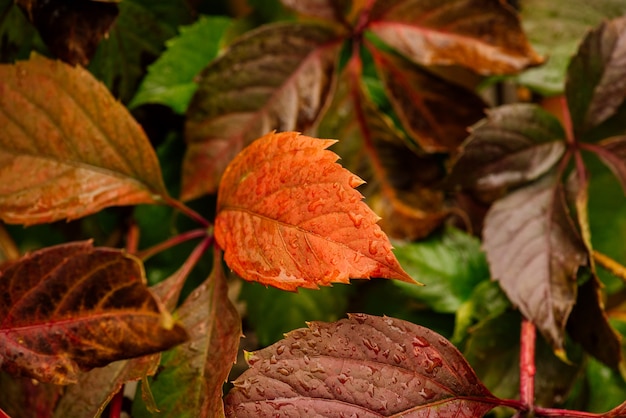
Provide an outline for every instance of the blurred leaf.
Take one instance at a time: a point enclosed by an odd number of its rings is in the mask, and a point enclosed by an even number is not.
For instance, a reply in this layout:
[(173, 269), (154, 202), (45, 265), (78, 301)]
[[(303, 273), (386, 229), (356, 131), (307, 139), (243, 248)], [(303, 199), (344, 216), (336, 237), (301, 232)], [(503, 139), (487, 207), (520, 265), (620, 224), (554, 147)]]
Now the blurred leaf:
[(577, 53), (572, 60), (568, 68), (567, 79), (565, 90), (575, 136), (580, 137), (591, 128), (600, 124), (615, 114), (626, 97), (626, 16), (604, 23), (587, 34)]
[(194, 78), (203, 68), (217, 56), (221, 45), (224, 33), (231, 24), (231, 19), (223, 17), (215, 17), (201, 16), (193, 25), (180, 27), (180, 35), (167, 41), (166, 44), (167, 48), (153, 64), (148, 67), (148, 73), (141, 83), (137, 93), (129, 105), (132, 108), (147, 103), (159, 103), (170, 107), (177, 113), (181, 114), (185, 112), (190, 101), (198, 86)]
[(120, 12), (116, 23), (111, 30), (108, 37), (102, 41), (89, 65), (89, 70), (107, 86), (114, 96), (118, 97), (123, 103), (127, 103), (134, 95), (140, 80), (145, 74), (146, 67), (163, 51), (165, 41), (176, 35), (178, 26), (189, 23), (191, 19), (189, 6), (185, 0), (125, 0), (120, 2), (119, 7)]
[(471, 128), (471, 135), (463, 146), (461, 154), (457, 157), (448, 181), (452, 184), (483, 192), (517, 186), (535, 180), (544, 174), (558, 162), (565, 150), (565, 134), (559, 120), (538, 106), (527, 104), (512, 104), (489, 110), (486, 118)]
[(507, 295), (526, 317), (535, 324), (555, 350), (562, 350), (564, 345), (564, 330), (567, 319), (576, 300), (576, 274), (579, 267), (587, 263), (587, 251), (573, 224), (566, 204), (562, 185), (553, 174), (537, 182), (519, 189), (496, 202), (489, 211), (485, 219), (485, 227), (483, 231), (484, 245), (493, 278), (497, 280)]
[[(616, 371), (602, 364), (594, 359), (590, 359), (586, 369), (586, 377), (588, 384), (588, 399), (586, 407), (589, 411), (600, 413), (605, 412), (610, 408), (617, 406), (624, 402), (626, 391), (626, 383), (621, 375)], [(612, 415), (616, 418), (624, 415)]]
[(394, 282), (417, 300), (424, 302), (437, 312), (452, 313), (456, 312), (464, 302), (468, 300), (477, 284), (489, 278), (488, 266), (484, 255), (480, 248), (479, 240), (459, 230), (449, 227), (442, 232), (435, 234), (424, 240), (412, 243), (396, 245), (395, 253), (400, 263), (411, 277), (424, 283), (424, 287), (419, 287)]
[(229, 162), (249, 143), (272, 130), (285, 131), (305, 131), (315, 123), (323, 109), (334, 83), (335, 62), (340, 42), (336, 34), (323, 26), (284, 23), (265, 26), (245, 34), (227, 48), (224, 53), (201, 73), (198, 88), (189, 106), (185, 131), (188, 145), (183, 168), (182, 199), (189, 200), (217, 190), (220, 178)]
[[(56, 385), (41, 383), (29, 378), (13, 376), (3, 372), (0, 373), (0, 410), (8, 414), (7, 418), (33, 418), (33, 414), (36, 410), (36, 418), (51, 418), (55, 407), (64, 387)], [(0, 413), (1, 418), (5, 417)]]
[(221, 263), (221, 252), (216, 251), (214, 257), (214, 269), (210, 277), (189, 295), (177, 312), (181, 322), (189, 332), (190, 340), (186, 343), (164, 353), (159, 371), (154, 377), (150, 379), (152, 392), (155, 396), (160, 414), (150, 414), (145, 408), (135, 407), (132, 415), (139, 417), (158, 415), (181, 417), (216, 417), (223, 416), (222, 387), (237, 356), (237, 350), (241, 333), (241, 323), (238, 313), (228, 298), (228, 289)]
[(118, 14), (118, 7), (116, 2), (100, 1), (34, 0), (16, 0), (25, 12), (33, 24), (38, 30), (43, 40), (53, 54), (69, 64), (87, 66), (102, 38), (108, 35), (108, 32), (114, 23)]
[(365, 278), (376, 277), (400, 280), (415, 283), (397, 262), (388, 239), (377, 224), (378, 218), (362, 200), (362, 195), (354, 189), (364, 181), (336, 163), (338, 155), (326, 149), (336, 141), (311, 138), (294, 132), (270, 133), (255, 141), (236, 156), (226, 169), (219, 188), (214, 238), (225, 253), (225, 260), (229, 267), (244, 279), (293, 291), (300, 287), (315, 289), (333, 283), (348, 283), (350, 278)]
[(556, 95), (564, 92), (566, 69), (586, 31), (597, 25), (604, 19), (626, 15), (626, 3), (622, 0), (554, 0), (550, 1), (538, 0), (519, 0), (523, 27), (533, 46), (541, 54), (546, 56), (546, 61), (543, 65), (525, 71), (516, 78), (519, 82), (544, 95)]
[(140, 261), (117, 250), (102, 248), (93, 248), (89, 242), (77, 242), (47, 248), (33, 253), (3, 267), (0, 273), (0, 294), (3, 298), (0, 307), (0, 363), (3, 369), (14, 374), (30, 376), (41, 381), (65, 384), (76, 382), (79, 371), (103, 366), (113, 361), (154, 353), (168, 348), (185, 340), (186, 333), (159, 304), (145, 286), (145, 279)]
[(281, 0), (282, 4), (292, 9), (301, 14), (331, 21), (343, 22), (352, 5), (352, 0)]
[(618, 137), (609, 138), (599, 143), (598, 147), (594, 148), (598, 157), (609, 167), (615, 176), (620, 182), (626, 195), (626, 136), (622, 136)]
[(98, 211), (111, 205), (130, 205), (155, 202), (157, 195), (167, 195), (156, 156), (144, 132), (122, 105), (113, 98), (103, 85), (99, 83), (85, 70), (35, 55), (29, 61), (0, 66), (0, 125), (4, 126), (0, 134), (0, 216), (5, 222), (31, 224), (78, 218)]
[(378, 71), (383, 81), (392, 105), (405, 128), (422, 148), (428, 152), (438, 152), (455, 151), (467, 135), (467, 127), (484, 117), (483, 109), (487, 107), (480, 97), (474, 93), (437, 77), (409, 61), (378, 49), (371, 43), (367, 43), (368, 48), (373, 57)]
[[(472, 366), (481, 380), (500, 398), (509, 399), (519, 396), (519, 349), (520, 327), (521, 318), (518, 312), (510, 311), (503, 314), (481, 322), (471, 330), (463, 352), (467, 360)], [(564, 399), (567, 395), (580, 371), (580, 365), (565, 363), (554, 355), (551, 348), (540, 336), (536, 342), (535, 364), (537, 371), (535, 378), (535, 401), (537, 405), (550, 407)], [(581, 353), (572, 352), (567, 355), (574, 361), (580, 362)]]
[(34, 43), (41, 42), (35, 28), (28, 22), (27, 18), (14, 0), (0, 0), (0, 63), (12, 62), (17, 59), (27, 59), (34, 47)]
[(461, 65), (483, 75), (519, 72), (529, 66), (540, 64), (542, 60), (531, 48), (523, 32), (516, 11), (504, 2), (487, 0), (451, 0), (444, 2), (437, 2), (417, 0), (390, 0), (392, 1), (376, 2), (371, 13), (371, 19), (367, 28), (388, 44), (416, 63), (423, 65)]
[(264, 287), (257, 283), (244, 282), (240, 296), (240, 300), (244, 301), (246, 305), (247, 318), (256, 333), (261, 346), (266, 346), (272, 344), (282, 338), (284, 333), (305, 325), (306, 321), (336, 321), (344, 315), (348, 304), (348, 297), (353, 291), (352, 286), (337, 285), (316, 290), (308, 289), (299, 289), (297, 293), (287, 292), (271, 287)]
[(482, 384), (457, 350), (439, 334), (417, 325), (388, 317), (375, 317), (363, 314), (351, 314), (349, 318), (333, 323), (312, 322), (308, 328), (291, 331), (284, 339), (269, 347), (250, 354), (247, 359), (251, 367), (239, 377), (225, 399), (226, 417), (248, 417), (280, 413), (292, 416), (333, 416), (357, 414), (361, 417), (425, 415), (442, 416), (481, 416), (499, 403)]

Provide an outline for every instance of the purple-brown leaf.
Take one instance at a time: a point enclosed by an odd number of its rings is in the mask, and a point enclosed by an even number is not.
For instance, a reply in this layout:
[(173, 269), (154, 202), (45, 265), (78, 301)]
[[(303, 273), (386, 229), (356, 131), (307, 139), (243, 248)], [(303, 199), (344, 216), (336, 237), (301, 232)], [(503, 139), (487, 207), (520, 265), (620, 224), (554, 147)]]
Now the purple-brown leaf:
[(418, 64), (427, 65), (461, 65), (481, 74), (515, 73), (531, 65), (539, 64), (542, 60), (531, 48), (523, 32), (517, 15), (514, 10), (503, 1), (485, 0), (460, 0), (438, 1), (406, 0), (390, 0), (375, 2), (368, 28), (385, 42)]
[(552, 346), (557, 350), (563, 348), (564, 328), (569, 315), (576, 300), (576, 274), (579, 267), (586, 264), (588, 259), (586, 248), (574, 226), (566, 204), (562, 184), (552, 175), (540, 181), (519, 189), (496, 202), (486, 214), (483, 241), (493, 278), (497, 280), (511, 301), (518, 306), (522, 313), (537, 326)]
[(280, 0), (284, 5), (304, 15), (320, 18), (332, 21), (341, 21), (345, 19), (345, 15), (349, 12), (351, 5), (351, 0)]
[(63, 384), (76, 382), (79, 371), (103, 366), (113, 361), (159, 352), (182, 342), (187, 338), (186, 331), (172, 319), (146, 287), (142, 265), (138, 260), (118, 250), (103, 248), (93, 248), (90, 242), (77, 242), (48, 248), (33, 253), (5, 266), (0, 272), (0, 367), (11, 373), (29, 376), (42, 381)]
[(594, 147), (594, 150), (605, 165), (609, 167), (621, 184), (625, 194), (626, 194), (626, 136), (615, 137), (610, 138), (600, 142), (597, 147)]
[(247, 145), (257, 138), (272, 130), (285, 131), (305, 131), (314, 124), (322, 111), (334, 83), (335, 60), (340, 42), (334, 32), (323, 26), (295, 24), (276, 24), (260, 28), (245, 35), (227, 49), (222, 56), (207, 67), (200, 75), (199, 87), (189, 106), (185, 131), (188, 146), (183, 165), (182, 198), (186, 200), (217, 191), (219, 181), (228, 163)]
[(497, 405), (498, 401), (483, 385), (455, 347), (439, 334), (417, 325), (397, 319), (352, 313), (349, 318), (333, 323), (312, 322), (308, 328), (291, 331), (284, 339), (269, 347), (250, 354), (248, 358), (250, 368), (234, 382), (234, 387), (225, 399), (226, 416), (239, 418), (275, 415), (304, 417), (337, 416), (382, 417), (386, 416), (425, 417), (431, 416), (479, 417)]

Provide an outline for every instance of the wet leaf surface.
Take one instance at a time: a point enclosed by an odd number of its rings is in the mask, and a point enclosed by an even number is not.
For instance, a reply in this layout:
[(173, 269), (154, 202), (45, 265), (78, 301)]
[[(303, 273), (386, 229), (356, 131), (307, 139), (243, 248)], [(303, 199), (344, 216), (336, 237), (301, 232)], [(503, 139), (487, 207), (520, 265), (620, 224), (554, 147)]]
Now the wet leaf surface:
[(519, 189), (496, 202), (486, 216), (483, 234), (483, 243), (494, 279), (499, 281), (502, 288), (513, 303), (518, 306), (521, 312), (536, 325), (555, 350), (563, 348), (565, 323), (576, 300), (576, 274), (579, 267), (587, 264), (587, 251), (575, 228), (566, 205), (562, 186), (554, 176), (548, 176), (540, 181)]
[(535, 180), (544, 174), (558, 162), (565, 150), (565, 134), (558, 119), (537, 106), (524, 104), (502, 106), (488, 111), (488, 117), (471, 128), (471, 135), (463, 146), (461, 154), (456, 159), (448, 182), (480, 192), (484, 192), (517, 186)]
[(580, 136), (585, 132), (603, 122), (615, 114), (626, 97), (626, 31), (626, 17), (621, 17), (604, 23), (587, 34), (580, 47), (578, 52), (572, 60), (568, 69), (565, 91), (575, 135)]
[(284, 339), (265, 349), (249, 354), (247, 361), (251, 367), (234, 382), (234, 387), (225, 398), (226, 417), (253, 417), (279, 413), (285, 416), (333, 416), (357, 414), (361, 417), (401, 416), (410, 417), (443, 416), (480, 417), (499, 402), (479, 381), (473, 371), (453, 345), (435, 332), (402, 320), (353, 313), (349, 318), (333, 323), (312, 322), (308, 328), (291, 331)]
[(76, 382), (80, 371), (104, 366), (112, 361), (130, 358), (161, 351), (186, 340), (187, 334), (158, 303), (146, 287), (142, 266), (137, 260), (118, 250), (92, 247), (90, 242), (77, 242), (47, 248), (33, 253), (3, 267), (0, 273), (0, 293), (2, 300), (0, 307), (0, 366), (11, 373), (29, 376), (44, 382), (63, 384)]
[(318, 119), (332, 88), (339, 42), (335, 33), (322, 26), (295, 24), (276, 24), (263, 27), (246, 34), (228, 48), (221, 57), (209, 65), (199, 76), (199, 87), (189, 106), (185, 131), (188, 144), (184, 162), (181, 198), (187, 200), (216, 191), (223, 172), (230, 161), (247, 145), (257, 138), (274, 129), (281, 131), (306, 131)]
[(34, 224), (81, 217), (113, 205), (129, 205), (154, 202), (158, 195), (166, 195), (157, 158), (142, 129), (123, 106), (85, 70), (35, 55), (29, 61), (0, 66), (0, 123), (3, 127), (0, 137), (0, 218), (9, 223)]
[(349, 278), (368, 278), (373, 277), (392, 278), (415, 283), (398, 263), (392, 251), (389, 240), (377, 224), (378, 218), (362, 200), (362, 195), (354, 189), (364, 182), (337, 163), (338, 155), (325, 149), (337, 141), (316, 139), (292, 132), (268, 134), (256, 141), (239, 154), (228, 167), (220, 185), (214, 237), (225, 252), (225, 259), (231, 269), (245, 279), (292, 291), (299, 287), (315, 288), (336, 282), (348, 284)]
[(522, 30), (518, 17), (513, 9), (504, 2), (496, 2), (488, 0), (455, 0), (443, 2), (426, 2), (419, 0), (393, 0), (375, 2), (368, 28), (385, 42), (418, 64), (427, 65), (461, 65), (482, 74), (514, 73), (532, 65), (540, 64), (542, 60), (531, 48)]

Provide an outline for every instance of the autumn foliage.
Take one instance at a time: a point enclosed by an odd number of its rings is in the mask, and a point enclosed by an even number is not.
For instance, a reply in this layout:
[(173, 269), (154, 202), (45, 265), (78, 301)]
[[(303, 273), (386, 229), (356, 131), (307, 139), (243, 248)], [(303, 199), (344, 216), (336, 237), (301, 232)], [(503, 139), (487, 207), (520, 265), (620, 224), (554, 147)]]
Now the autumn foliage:
[[(134, 416), (219, 417), (297, 416), (370, 417), (582, 416), (612, 418), (626, 415), (625, 357), (626, 301), (623, 233), (626, 183), (626, 7), (603, 0), (591, 6), (593, 19), (568, 15), (566, 2), (476, 0), (330, 0), (222, 2), (151, 1), (87, 2), (0, 0), (0, 417), (120, 417), (123, 407)], [(229, 8), (231, 17), (217, 16), (219, 7)]]

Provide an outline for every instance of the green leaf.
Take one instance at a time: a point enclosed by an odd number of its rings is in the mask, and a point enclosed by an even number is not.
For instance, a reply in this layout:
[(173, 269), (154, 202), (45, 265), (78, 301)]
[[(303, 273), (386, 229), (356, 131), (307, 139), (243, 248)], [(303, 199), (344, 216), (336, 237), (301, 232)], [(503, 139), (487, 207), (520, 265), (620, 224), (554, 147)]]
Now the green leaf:
[(176, 35), (177, 27), (190, 21), (190, 10), (185, 0), (124, 0), (119, 4), (120, 12), (116, 23), (110, 32), (108, 38), (101, 42), (88, 68), (99, 79), (123, 102), (127, 102), (133, 97), (140, 79), (144, 76), (146, 66), (160, 54), (164, 46), (164, 42)]
[(267, 346), (282, 338), (284, 333), (305, 325), (306, 321), (318, 320), (323, 321), (334, 321), (342, 317), (345, 313), (348, 301), (348, 297), (352, 291), (351, 286), (336, 284), (332, 287), (323, 287), (318, 290), (304, 289), (299, 289), (297, 293), (288, 292), (270, 287), (266, 288), (256, 283), (244, 282), (239, 299), (246, 303), (247, 311), (247, 317), (256, 332), (260, 345)]
[(177, 113), (181, 114), (185, 112), (190, 101), (198, 86), (193, 78), (211, 61), (216, 57), (221, 46), (224, 34), (231, 24), (231, 19), (224, 17), (214, 17), (202, 16), (192, 25), (180, 27), (180, 35), (167, 41), (166, 45), (167, 49), (153, 64), (148, 67), (148, 74), (143, 80), (135, 96), (128, 106), (132, 108), (147, 103), (159, 103), (170, 107)]
[(585, 32), (607, 18), (616, 17), (626, 14), (626, 3), (622, 0), (553, 0), (549, 1), (541, 0), (520, 0), (520, 6), (523, 26), (533, 46), (539, 54), (546, 56), (547, 60), (543, 65), (526, 71), (516, 78), (519, 82), (544, 95), (555, 95), (564, 92), (565, 75), (568, 64)]
[(43, 46), (36, 29), (29, 23), (27, 18), (21, 11), (14, 0), (0, 0), (0, 62), (11, 62), (17, 59), (27, 59), (35, 46)]
[(482, 281), (489, 278), (489, 272), (485, 257), (480, 248), (479, 240), (459, 230), (450, 227), (422, 241), (403, 245), (397, 245), (394, 251), (400, 263), (411, 276), (427, 286), (420, 287), (412, 285), (406, 286), (402, 283), (395, 281), (406, 293), (425, 303), (437, 312), (448, 313), (456, 312), (463, 303), (468, 300), (475, 286)]
[(576, 55), (572, 60), (568, 69), (565, 91), (575, 136), (579, 137), (592, 128), (599, 125), (616, 113), (626, 97), (626, 16), (603, 23), (589, 33), (585, 38)]
[(598, 413), (605, 412), (611, 408), (624, 402), (626, 391), (626, 383), (621, 375), (616, 371), (602, 364), (594, 359), (590, 359), (586, 371), (586, 375), (588, 386), (588, 402), (586, 407), (589, 411)]

